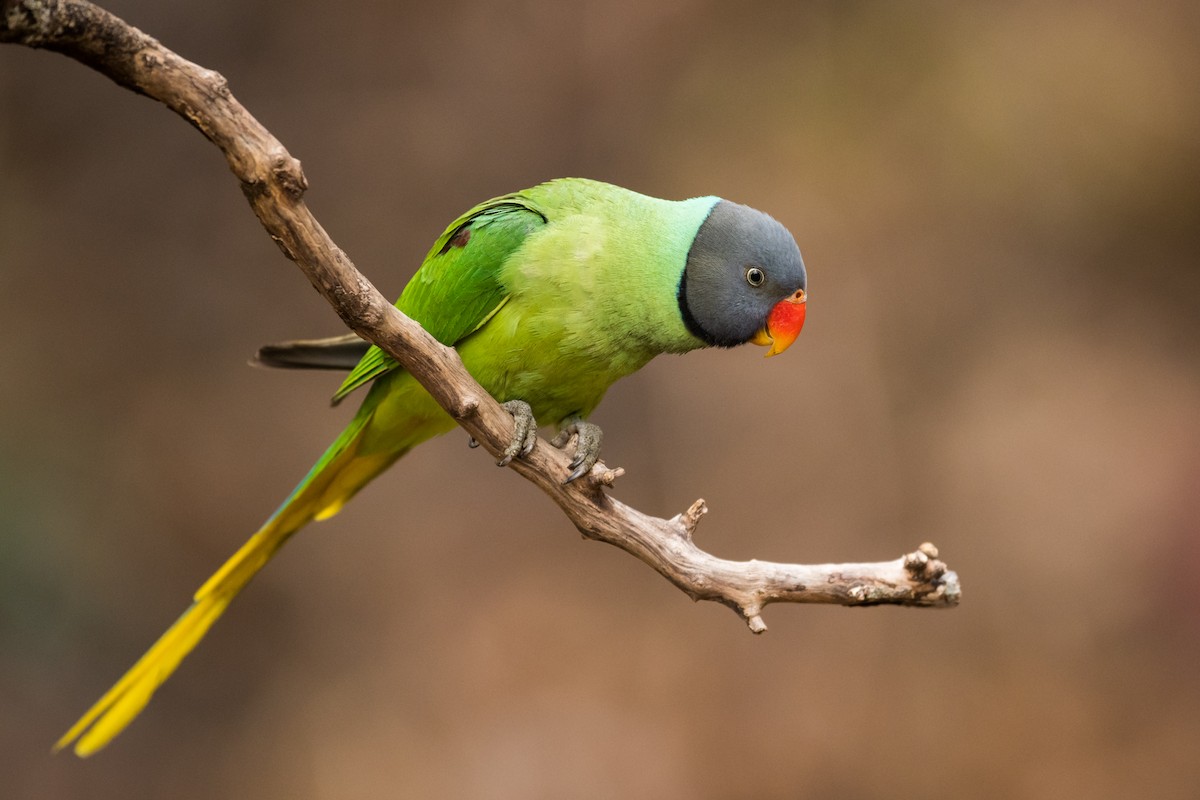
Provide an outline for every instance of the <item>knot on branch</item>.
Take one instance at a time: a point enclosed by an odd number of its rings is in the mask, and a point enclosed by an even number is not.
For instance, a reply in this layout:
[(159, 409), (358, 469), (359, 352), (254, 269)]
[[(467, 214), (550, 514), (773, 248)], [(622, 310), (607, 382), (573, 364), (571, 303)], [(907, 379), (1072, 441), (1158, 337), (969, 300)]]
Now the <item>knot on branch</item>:
[[(267, 171), (257, 164), (255, 169), (240, 182), (243, 193), (253, 206), (257, 208), (258, 203), (269, 200), (273, 187), (277, 187), (280, 194), (294, 204), (300, 202), (308, 186), (306, 177), (302, 170), (300, 162), (280, 147), (279, 151), (270, 157)], [(183, 113), (189, 113), (190, 109), (185, 109)], [(285, 249), (285, 255), (291, 252)], [(224, 92), (229, 91), (226, 85)], [(290, 255), (291, 260), (296, 260)]]
[(137, 54), (137, 59), (142, 67), (147, 71), (152, 71), (162, 66), (164, 62), (157, 52), (150, 49), (144, 49)]
[(231, 99), (232, 95), (227, 79), (219, 72), (212, 70), (208, 70), (206, 76), (209, 90), (213, 96), (225, 100)]
[[(475, 396), (471, 394), (464, 394), (454, 398), (454, 402), (451, 409), (449, 409), (452, 416), (458, 423), (475, 416), (479, 410), (479, 399)], [(473, 446), (478, 446), (478, 443), (472, 437)]]
[(299, 161), (285, 151), (274, 156), (271, 162), (271, 173), (275, 182), (286, 196), (293, 201), (299, 201), (308, 187), (307, 180), (302, 170)]

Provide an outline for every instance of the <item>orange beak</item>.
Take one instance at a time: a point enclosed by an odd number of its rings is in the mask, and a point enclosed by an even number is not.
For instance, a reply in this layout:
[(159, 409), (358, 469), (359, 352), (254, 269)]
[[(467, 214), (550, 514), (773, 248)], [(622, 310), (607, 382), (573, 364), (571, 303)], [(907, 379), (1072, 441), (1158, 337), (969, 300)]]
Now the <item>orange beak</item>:
[(807, 297), (805, 289), (799, 289), (795, 293), (776, 304), (769, 313), (765, 327), (756, 333), (751, 340), (755, 344), (771, 347), (765, 355), (769, 357), (784, 352), (797, 338), (805, 322)]

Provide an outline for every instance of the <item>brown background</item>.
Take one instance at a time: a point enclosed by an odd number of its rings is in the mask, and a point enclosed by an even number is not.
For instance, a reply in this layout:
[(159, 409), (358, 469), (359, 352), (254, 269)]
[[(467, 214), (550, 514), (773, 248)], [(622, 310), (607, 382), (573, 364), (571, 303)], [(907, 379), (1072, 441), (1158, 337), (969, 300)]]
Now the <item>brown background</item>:
[(109, 6), (186, 56), (226, 74), (236, 95), (304, 162), (318, 218), (385, 294), (396, 295), (443, 224), (478, 200), (560, 175), (587, 175), (672, 199), (712, 192), (768, 210), (795, 231), (811, 271), (810, 321), (796, 348), (766, 363), (756, 348), (664, 358), (614, 388), (599, 411), (609, 463), (629, 469), (616, 494), (650, 513), (673, 515), (702, 494), (712, 506), (700, 542), (720, 556), (802, 561), (889, 559), (932, 539), (962, 577), (966, 600), (957, 611), (770, 607), (768, 635), (753, 638), (726, 608), (694, 604), (641, 564), (614, 549), (583, 543), (549, 502), (452, 433), (403, 461), (336, 518), (301, 535), (254, 584), (132, 728), (95, 760), (49, 756), (49, 745), (183, 609), (192, 590), (272, 511), (349, 415), (326, 407), (336, 376), (251, 370), (244, 362), (262, 341), (339, 332), (336, 318), (258, 227), (216, 150), (172, 114), (55, 54), (0, 47), (0, 776), (10, 797), (934, 798), (1195, 798), (1200, 778), (1200, 276), (1198, 272), (1200, 7), (1195, 3), (721, 3), (717, 2), (163, 3), (129, 1)]

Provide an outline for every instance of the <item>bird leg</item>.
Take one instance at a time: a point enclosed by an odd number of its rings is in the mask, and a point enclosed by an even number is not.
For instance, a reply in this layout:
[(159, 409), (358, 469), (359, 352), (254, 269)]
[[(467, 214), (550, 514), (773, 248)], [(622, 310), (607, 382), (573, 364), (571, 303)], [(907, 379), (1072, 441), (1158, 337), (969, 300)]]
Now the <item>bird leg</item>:
[(537, 439), (537, 424), (529, 404), (521, 400), (511, 400), (502, 404), (503, 408), (511, 414), (514, 420), (514, 430), (512, 438), (497, 465), (501, 467), (507, 466), (514, 457), (524, 457), (532, 451)]
[(563, 484), (570, 483), (590, 472), (599, 459), (603, 435), (600, 427), (575, 416), (568, 419), (551, 444), (561, 449), (567, 445), (572, 435), (576, 436), (575, 455), (569, 465), (572, 470)]

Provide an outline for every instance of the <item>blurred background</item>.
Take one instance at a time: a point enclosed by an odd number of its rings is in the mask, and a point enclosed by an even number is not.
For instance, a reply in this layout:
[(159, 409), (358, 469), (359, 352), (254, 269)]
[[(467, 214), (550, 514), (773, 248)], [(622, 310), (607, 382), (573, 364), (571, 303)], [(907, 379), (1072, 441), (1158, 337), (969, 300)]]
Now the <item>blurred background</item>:
[(767, 363), (756, 348), (662, 358), (614, 387), (598, 412), (608, 464), (629, 470), (614, 494), (648, 513), (670, 517), (702, 495), (711, 506), (698, 542), (721, 557), (805, 562), (891, 560), (929, 539), (962, 578), (965, 599), (956, 611), (770, 606), (761, 638), (720, 605), (695, 604), (631, 556), (581, 539), (550, 501), (453, 434), (419, 448), (332, 520), (307, 530), (265, 571), (123, 737), (91, 761), (50, 755), (50, 745), (185, 608), (192, 592), (274, 509), (353, 412), (327, 408), (338, 375), (254, 370), (245, 362), (264, 341), (339, 333), (338, 319), (261, 230), (217, 150), (171, 113), (57, 54), (0, 46), (0, 772), (7, 797), (936, 798), (1195, 798), (1200, 780), (1200, 110), (1197, 3), (706, 2), (702, 0), (472, 3), (127, 2), (106, 5), (185, 56), (226, 75), (236, 96), (305, 164), (311, 208), (383, 293), (395, 297), (443, 226), (477, 201), (561, 175), (590, 176), (670, 199), (713, 193), (770, 211), (796, 234), (810, 269), (811, 314), (797, 347)]

